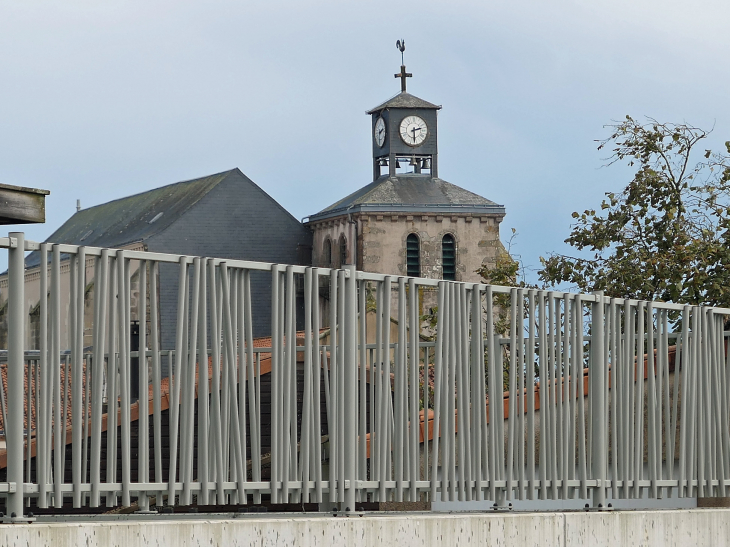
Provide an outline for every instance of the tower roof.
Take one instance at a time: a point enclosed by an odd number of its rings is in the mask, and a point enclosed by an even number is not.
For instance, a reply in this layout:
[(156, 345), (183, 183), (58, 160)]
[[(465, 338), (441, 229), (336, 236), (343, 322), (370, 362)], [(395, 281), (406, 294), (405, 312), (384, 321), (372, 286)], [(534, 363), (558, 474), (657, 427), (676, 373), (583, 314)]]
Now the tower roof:
[(416, 174), (400, 174), (392, 177), (385, 175), (319, 212), (309, 217), (310, 222), (338, 216), (349, 213), (367, 212), (432, 213), (450, 214), (455, 213), (492, 214), (505, 214), (505, 207), (501, 205), (439, 178), (432, 178), (428, 175)]
[(442, 107), (419, 98), (405, 91), (400, 93), (399, 93), (380, 105), (368, 111), (367, 114), (372, 114), (387, 108), (420, 108), (440, 110)]

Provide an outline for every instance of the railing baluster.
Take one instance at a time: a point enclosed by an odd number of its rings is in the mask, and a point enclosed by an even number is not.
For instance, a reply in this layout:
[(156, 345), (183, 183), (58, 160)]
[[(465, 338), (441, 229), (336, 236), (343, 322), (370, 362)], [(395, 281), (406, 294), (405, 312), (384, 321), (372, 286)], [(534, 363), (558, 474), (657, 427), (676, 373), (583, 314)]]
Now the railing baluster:
[(378, 464), (380, 484), (379, 496), (378, 501), (383, 502), (387, 501), (389, 494), (386, 487), (386, 481), (390, 480), (391, 471), (388, 462), (388, 455), (391, 441), (388, 431), (389, 410), (391, 396), (390, 367), (390, 313), (391, 291), (391, 279), (388, 275), (379, 286), (378, 307), (378, 329), (379, 333), (378, 356), (378, 386), (380, 394), (378, 398), (379, 420), (378, 437), (379, 459)]
[(610, 329), (609, 335), (607, 339), (607, 349), (611, 357), (606, 362), (610, 363), (609, 378), (607, 385), (608, 401), (610, 408), (608, 416), (610, 424), (610, 442), (607, 447), (611, 457), (611, 494), (614, 499), (618, 497), (617, 479), (618, 475), (618, 456), (620, 447), (618, 437), (620, 417), (619, 396), (617, 388), (617, 381), (620, 368), (620, 363), (618, 359), (618, 348), (617, 329), (620, 319), (616, 298), (611, 298), (609, 306), (609, 316), (607, 320), (607, 325)]
[(329, 358), (324, 354), (325, 368), (326, 396), (329, 401), (327, 409), (329, 448), (329, 472), (328, 476), (329, 502), (337, 502), (338, 452), (338, 444), (339, 440), (338, 427), (339, 414), (337, 406), (337, 391), (336, 387), (338, 368), (337, 350), (338, 344), (337, 336), (338, 318), (338, 279), (337, 270), (331, 269), (330, 277), (329, 344)]
[(245, 482), (245, 463), (243, 459), (238, 410), (236, 378), (235, 337), (232, 320), (230, 279), (228, 273), (227, 266), (224, 261), (221, 265), (221, 274), (223, 293), (223, 334), (227, 358), (227, 365), (229, 369), (228, 381), (225, 385), (229, 393), (231, 438), (230, 439), (232, 451), (231, 466), (236, 472), (234, 476), (238, 485), (237, 500), (242, 500), (246, 497)]
[(24, 366), (25, 322), (24, 299), (25, 292), (24, 279), (24, 233), (12, 232), (9, 237), (15, 239), (16, 245), (10, 248), (8, 254), (8, 273), (9, 277), (8, 298), (8, 363), (7, 367), (8, 385), (8, 415), (11, 419), (5, 423), (7, 447), (7, 481), (15, 484), (15, 492), (8, 493), (7, 508), (11, 518), (21, 518), (24, 513), (23, 436), (23, 426)]
[(346, 492), (346, 485), (345, 481), (348, 474), (346, 467), (346, 452), (349, 447), (347, 446), (346, 429), (349, 425), (345, 412), (348, 403), (345, 392), (347, 380), (347, 331), (346, 318), (347, 298), (346, 275), (344, 270), (337, 270), (338, 282), (337, 323), (338, 329), (337, 333), (338, 343), (335, 390), (335, 396), (337, 412), (337, 434), (338, 440), (336, 456), (337, 460), (337, 500), (341, 503), (345, 502)]
[[(150, 320), (152, 363), (153, 411), (154, 453), (155, 483), (163, 483), (162, 450), (161, 397), (161, 359), (159, 339), (159, 321), (158, 298), (159, 266), (157, 262), (153, 261), (150, 268)], [(162, 508), (164, 491), (159, 490), (156, 495), (156, 505)]]
[[(436, 346), (434, 358), (434, 409), (433, 430), (431, 482), (431, 492), (430, 496), (431, 502), (445, 500), (443, 466), (441, 470), (441, 479), (439, 482), (439, 442), (444, 431), (441, 425), (441, 408), (443, 393), (443, 381), (445, 361), (443, 353), (445, 338), (443, 334), (446, 317), (445, 293), (447, 284), (440, 281), (438, 289), (438, 301), (437, 334)], [(381, 478), (381, 490), (384, 489), (384, 480)], [(437, 496), (437, 489), (440, 494)]]
[[(139, 286), (137, 303), (138, 309), (139, 330), (138, 371), (138, 437), (138, 475), (137, 482), (142, 483), (149, 483), (149, 377), (146, 352), (147, 344), (147, 271), (148, 265), (147, 261), (140, 261), (138, 273)], [(140, 511), (149, 511), (149, 499), (147, 491), (140, 491), (138, 495), (138, 506)]]
[[(579, 477), (581, 481), (580, 497), (584, 499), (588, 497), (588, 490), (586, 482), (588, 477), (586, 439), (586, 415), (584, 402), (586, 398), (584, 371), (583, 306), (581, 296), (577, 295), (573, 300), (573, 316), (572, 320), (574, 335), (573, 346), (575, 350), (573, 359), (574, 379), (574, 387), (577, 383), (578, 391), (578, 420), (577, 434), (579, 441), (578, 459), (579, 463)], [(576, 428), (571, 429), (571, 445), (574, 446)], [(570, 397), (572, 402), (576, 402), (575, 391), (571, 391)]]
[(93, 346), (94, 356), (92, 363), (93, 368), (92, 373), (93, 388), (92, 393), (92, 410), (91, 479), (91, 507), (98, 507), (100, 503), (101, 463), (101, 449), (104, 369), (107, 305), (108, 299), (107, 292), (109, 251), (104, 249), (95, 268), (94, 294), (95, 316), (93, 328), (94, 338)]
[[(174, 369), (170, 371), (169, 381), (170, 391), (170, 412), (168, 482), (168, 505), (175, 505), (177, 474), (178, 438), (178, 430), (180, 411), (180, 396), (182, 379), (184, 374), (185, 346), (185, 336), (186, 308), (188, 304), (188, 257), (181, 257), (179, 264), (180, 270), (178, 282), (177, 320)], [(222, 466), (219, 466), (217, 480), (221, 481)]]
[(407, 382), (405, 375), (407, 349), (406, 328), (406, 307), (405, 278), (401, 277), (398, 280), (398, 348), (395, 361), (395, 433), (394, 448), (396, 491), (396, 502), (403, 502), (404, 460), (404, 452), (408, 449), (405, 440), (405, 431), (407, 427), (405, 415), (406, 411), (404, 382)]
[(52, 380), (48, 359), (48, 247), (48, 243), (42, 243), (40, 251), (40, 345), (40, 359), (41, 397), (39, 404), (37, 431), (36, 460), (36, 477), (39, 487), (38, 507), (43, 508), (48, 508), (48, 481), (50, 446), (50, 400)]
[[(304, 322), (304, 354), (302, 413), (301, 448), (301, 470), (302, 492), (301, 503), (308, 503), (310, 499), (310, 489), (309, 485), (310, 475), (310, 467), (311, 445), (316, 443), (316, 436), (312, 426), (314, 410), (312, 406), (313, 397), (312, 390), (313, 377), (312, 363), (318, 361), (312, 357), (312, 313), (313, 309), (312, 302), (312, 268), (307, 268), (304, 278), (304, 307), (305, 311)], [(364, 434), (362, 438), (364, 443)]]
[[(116, 253), (110, 258), (109, 304), (108, 308), (109, 312), (107, 373), (107, 432), (116, 432), (118, 424), (118, 387), (117, 383), (118, 369), (117, 320), (118, 308), (121, 304), (119, 297), (118, 271)], [(117, 434), (107, 435), (106, 483), (117, 483)], [(116, 491), (106, 495), (106, 507), (116, 507), (117, 498)], [(65, 411), (64, 414), (63, 422), (65, 427)]]
[[(357, 327), (357, 338), (356, 345), (359, 341), (358, 352), (358, 377), (357, 382), (359, 389), (358, 404), (358, 445), (357, 478), (361, 480), (367, 480), (367, 375), (367, 347), (367, 316), (366, 293), (366, 282), (358, 280), (357, 309), (354, 313), (358, 319)], [(366, 493), (358, 491), (358, 501), (366, 501)], [(416, 369), (418, 369), (418, 346), (416, 341), (415, 351), (416, 355)], [(351, 271), (355, 276), (355, 269)]]
[(536, 457), (535, 434), (535, 342), (536, 319), (535, 318), (535, 300), (536, 292), (534, 289), (530, 289), (527, 294), (528, 299), (527, 324), (529, 330), (528, 337), (528, 347), (526, 352), (525, 367), (526, 377), (525, 394), (527, 397), (527, 448), (526, 459), (527, 483), (528, 487), (527, 498), (531, 500), (535, 499), (535, 461)]
[(446, 400), (449, 410), (444, 412), (448, 422), (448, 438), (447, 445), (449, 449), (447, 470), (449, 475), (449, 501), (455, 501), (459, 500), (457, 489), (459, 485), (457, 481), (457, 456), (463, 455), (457, 453), (457, 445), (456, 416), (454, 411), (456, 407), (456, 378), (458, 333), (457, 324), (459, 311), (457, 294), (458, 294), (456, 283), (449, 283), (449, 319), (447, 365), (447, 396)]
[(192, 501), (191, 485), (193, 478), (193, 460), (195, 448), (194, 435), (195, 385), (195, 375), (197, 356), (201, 271), (201, 258), (195, 257), (192, 264), (193, 276), (191, 285), (192, 291), (192, 297), (190, 302), (189, 323), (186, 317), (185, 325), (189, 329), (185, 346), (186, 357), (183, 361), (183, 368), (180, 372), (182, 396), (182, 418), (180, 430), (180, 479), (183, 487), (180, 499), (180, 505), (190, 505)]
[(131, 267), (130, 260), (124, 255), (124, 251), (119, 251), (117, 255), (117, 264), (120, 281), (120, 320), (119, 329), (120, 351), (120, 385), (122, 472), (122, 506), (131, 506), (131, 435), (130, 426), (131, 414), (130, 410), (131, 400), (131, 359), (130, 355), (131, 323)]
[[(212, 384), (212, 391), (211, 402), (212, 406), (211, 419), (211, 426), (214, 470), (213, 475), (216, 485), (216, 504), (225, 504), (224, 482), (222, 420), (221, 415), (221, 376), (220, 372), (221, 360), (221, 335), (219, 315), (218, 290), (219, 277), (214, 261), (210, 258), (208, 262), (209, 296), (209, 311), (211, 326)], [(273, 457), (272, 453), (272, 502), (274, 498), (273, 486), (274, 476)], [(274, 371), (272, 358), (272, 376)], [(272, 398), (272, 416), (274, 401)], [(272, 327), (276, 324), (272, 321)]]
[(456, 287), (458, 301), (457, 342), (457, 349), (456, 372), (458, 397), (457, 401), (459, 429), (458, 439), (459, 447), (459, 500), (472, 501), (471, 480), (472, 476), (471, 469), (471, 429), (469, 408), (471, 403), (469, 396), (470, 391), (469, 387), (468, 364), (469, 347), (468, 338), (468, 305), (465, 283), (459, 283)]
[(503, 499), (503, 490), (497, 491), (496, 480), (503, 478), (504, 464), (504, 436), (500, 427), (503, 423), (503, 391), (503, 374), (502, 353), (498, 338), (500, 333), (495, 334), (494, 317), (495, 312), (493, 287), (488, 285), (485, 292), (486, 306), (486, 341), (488, 384), (487, 402), (489, 406), (488, 413), (488, 424), (487, 429), (489, 458), (488, 463), (489, 491), (489, 498), (499, 504)]
[(198, 306), (198, 341), (197, 345), (198, 355), (198, 396), (197, 401), (198, 417), (197, 440), (196, 446), (198, 457), (197, 479), (201, 486), (201, 491), (198, 497), (198, 504), (206, 505), (210, 504), (210, 481), (209, 458), (210, 447), (209, 438), (210, 431), (209, 422), (209, 375), (207, 329), (207, 261), (203, 258), (200, 263)]
[[(261, 481), (261, 450), (260, 429), (261, 425), (260, 410), (260, 390), (256, 391), (256, 381), (260, 381), (260, 353), (256, 353), (256, 360), (259, 364), (259, 371), (254, 371), (255, 367), (253, 347), (253, 333), (252, 300), (250, 277), (250, 272), (246, 269), (243, 273), (243, 286), (245, 306), (244, 316), (245, 328), (246, 359), (247, 363), (249, 400), (249, 428), (251, 441), (252, 463), (252, 479), (256, 482)], [(255, 504), (261, 503), (261, 493), (257, 490), (252, 497)]]
[(357, 350), (357, 314), (358, 310), (356, 269), (354, 265), (349, 265), (346, 271), (348, 275), (345, 280), (345, 330), (344, 334), (345, 344), (343, 349), (345, 353), (343, 361), (345, 370), (343, 375), (344, 411), (344, 462), (345, 473), (342, 478), (350, 481), (349, 487), (345, 492), (343, 500), (346, 511), (355, 511), (357, 480)]

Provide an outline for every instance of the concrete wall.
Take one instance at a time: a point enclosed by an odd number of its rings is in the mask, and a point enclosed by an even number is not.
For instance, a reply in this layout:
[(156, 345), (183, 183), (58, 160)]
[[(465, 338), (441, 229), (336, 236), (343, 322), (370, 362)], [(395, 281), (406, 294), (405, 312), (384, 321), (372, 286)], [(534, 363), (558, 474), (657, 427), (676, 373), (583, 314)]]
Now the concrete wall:
[(183, 520), (173, 514), (169, 520), (160, 515), (133, 517), (128, 520), (110, 521), (95, 519), (85, 522), (0, 525), (0, 545), (16, 547), (32, 545), (39, 547), (164, 546), (178, 547), (197, 546), (295, 546), (356, 547), (394, 545), (399, 547), (426, 546), (545, 546), (553, 547), (682, 546), (700, 547), (730, 544), (730, 509), (699, 509), (674, 511), (619, 511), (607, 513), (556, 513), (460, 514), (442, 515), (430, 513), (395, 514), (334, 517), (329, 515), (277, 516), (265, 517), (244, 514), (238, 518), (217, 520), (202, 516)]

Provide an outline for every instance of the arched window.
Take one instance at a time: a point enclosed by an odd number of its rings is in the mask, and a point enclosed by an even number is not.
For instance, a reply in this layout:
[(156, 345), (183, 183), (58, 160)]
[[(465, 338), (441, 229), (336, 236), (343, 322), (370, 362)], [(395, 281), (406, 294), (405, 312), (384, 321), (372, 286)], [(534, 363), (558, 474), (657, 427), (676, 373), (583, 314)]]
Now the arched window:
[(345, 234), (341, 234), (339, 242), (340, 262), (340, 267), (344, 266), (347, 262), (347, 241), (344, 235)]
[(407, 275), (411, 277), (420, 277), (420, 242), (418, 236), (414, 233), (412, 233), (407, 236), (406, 243), (406, 263)]
[(332, 263), (332, 245), (329, 236), (324, 242), (323, 248), (322, 259), (322, 267), (331, 267)]
[(455, 251), (455, 242), (454, 237), (450, 234), (445, 234), (442, 239), (442, 278), (445, 280), (449, 280), (454, 281), (455, 279), (456, 268)]

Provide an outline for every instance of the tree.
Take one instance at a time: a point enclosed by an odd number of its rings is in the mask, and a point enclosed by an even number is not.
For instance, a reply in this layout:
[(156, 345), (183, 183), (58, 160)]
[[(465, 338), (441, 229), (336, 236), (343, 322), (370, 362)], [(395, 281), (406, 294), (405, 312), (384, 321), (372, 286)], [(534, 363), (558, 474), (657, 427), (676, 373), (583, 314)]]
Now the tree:
[(600, 142), (599, 149), (610, 148), (609, 165), (625, 161), (636, 170), (632, 180), (619, 193), (609, 192), (599, 208), (572, 213), (575, 221), (566, 242), (579, 251), (588, 251), (588, 257), (553, 254), (541, 259), (540, 279), (549, 285), (571, 284), (583, 292), (602, 290), (607, 296), (692, 304), (730, 305), (730, 142), (725, 143), (725, 152), (716, 154), (705, 148), (699, 161), (694, 161), (701, 143), (710, 132), (685, 124), (662, 123), (650, 118), (642, 123), (628, 116), (620, 123), (608, 126), (612, 131), (610, 137)]

